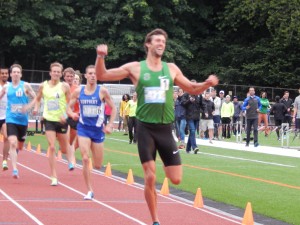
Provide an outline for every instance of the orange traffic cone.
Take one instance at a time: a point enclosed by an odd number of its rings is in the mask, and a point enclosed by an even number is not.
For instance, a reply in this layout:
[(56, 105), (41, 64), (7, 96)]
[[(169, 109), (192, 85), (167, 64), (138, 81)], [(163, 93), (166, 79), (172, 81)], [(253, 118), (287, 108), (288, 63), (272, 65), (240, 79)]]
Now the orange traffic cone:
[(242, 225), (254, 225), (254, 221), (253, 216), (251, 203), (249, 202), (248, 201), (246, 208), (242, 222)]
[(39, 154), (41, 153), (41, 147), (39, 143), (36, 149), (36, 153)]
[(58, 150), (57, 155), (57, 160), (62, 160), (62, 154), (61, 150)]
[(27, 145), (27, 150), (30, 151), (32, 150), (31, 144), (30, 140)]
[(132, 171), (132, 169), (129, 169), (128, 175), (126, 183), (130, 185), (134, 183), (134, 179)]
[(202, 195), (201, 188), (198, 188), (196, 194), (194, 201), (194, 207), (199, 208), (203, 208), (204, 204), (203, 203), (203, 199)]
[(92, 160), (93, 159), (89, 158), (89, 169), (92, 170), (93, 170), (93, 165)]
[(169, 189), (168, 182), (168, 178), (165, 178), (161, 189), (160, 194), (165, 195), (169, 195)]
[(112, 176), (111, 168), (111, 164), (108, 162), (105, 172), (105, 176), (110, 177)]

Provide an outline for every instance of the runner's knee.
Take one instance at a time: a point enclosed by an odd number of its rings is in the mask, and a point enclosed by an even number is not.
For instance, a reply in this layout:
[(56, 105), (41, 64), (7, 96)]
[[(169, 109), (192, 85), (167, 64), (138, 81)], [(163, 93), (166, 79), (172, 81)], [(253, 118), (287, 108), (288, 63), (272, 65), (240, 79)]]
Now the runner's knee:
[(148, 185), (155, 185), (156, 180), (156, 176), (154, 172), (153, 171), (149, 171), (145, 173), (145, 184)]

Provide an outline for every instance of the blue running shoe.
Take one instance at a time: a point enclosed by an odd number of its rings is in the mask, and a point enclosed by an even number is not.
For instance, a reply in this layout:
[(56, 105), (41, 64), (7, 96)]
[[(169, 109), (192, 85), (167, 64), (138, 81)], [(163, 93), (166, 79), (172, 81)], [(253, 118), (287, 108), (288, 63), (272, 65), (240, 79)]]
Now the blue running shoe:
[(160, 225), (160, 223), (158, 222), (154, 222), (153, 225)]
[(13, 170), (13, 178), (18, 179), (19, 177), (19, 175), (18, 170)]
[(73, 163), (70, 162), (68, 165), (69, 171), (73, 171), (74, 170), (74, 166)]

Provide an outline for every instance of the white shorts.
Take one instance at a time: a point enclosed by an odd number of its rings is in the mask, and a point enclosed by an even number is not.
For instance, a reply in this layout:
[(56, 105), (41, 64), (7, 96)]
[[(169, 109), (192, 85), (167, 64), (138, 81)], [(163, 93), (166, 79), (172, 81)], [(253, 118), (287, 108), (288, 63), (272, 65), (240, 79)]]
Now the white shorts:
[(209, 120), (203, 119), (201, 121), (201, 129), (202, 131), (206, 131), (206, 129), (214, 129), (214, 124), (213, 119), (207, 119)]

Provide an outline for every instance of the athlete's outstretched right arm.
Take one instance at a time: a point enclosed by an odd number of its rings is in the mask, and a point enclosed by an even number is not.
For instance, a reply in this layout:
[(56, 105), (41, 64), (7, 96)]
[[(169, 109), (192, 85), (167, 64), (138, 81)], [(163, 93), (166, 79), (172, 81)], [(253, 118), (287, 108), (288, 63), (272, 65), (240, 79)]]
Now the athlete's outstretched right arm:
[(128, 78), (130, 74), (126, 67), (122, 66), (121, 67), (107, 70), (105, 64), (105, 59), (103, 59), (107, 56), (108, 52), (108, 48), (107, 45), (103, 44), (101, 44), (97, 46), (97, 56), (95, 66), (96, 64), (96, 75), (98, 80), (103, 81), (116, 81), (121, 80), (125, 78)]

